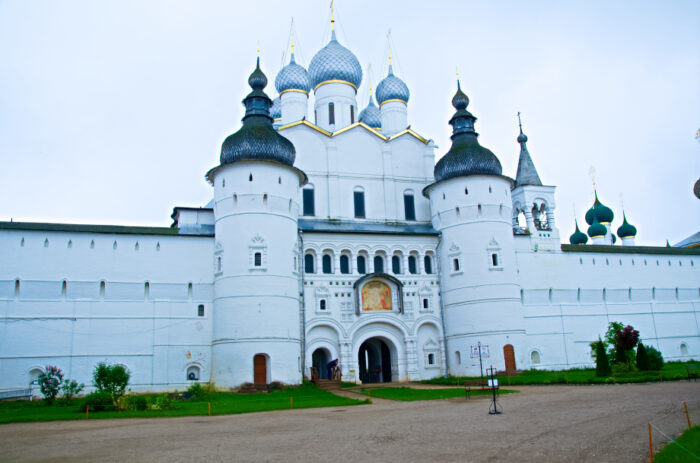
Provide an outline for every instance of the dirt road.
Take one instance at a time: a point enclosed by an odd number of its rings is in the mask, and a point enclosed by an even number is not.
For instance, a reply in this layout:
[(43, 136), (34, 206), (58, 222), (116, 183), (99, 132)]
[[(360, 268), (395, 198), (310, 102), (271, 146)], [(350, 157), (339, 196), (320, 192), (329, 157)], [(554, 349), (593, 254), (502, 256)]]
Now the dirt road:
[(686, 425), (681, 403), (687, 401), (695, 423), (700, 423), (700, 382), (674, 382), (658, 384), (600, 386), (541, 386), (519, 387), (520, 393), (501, 397), (503, 415), (489, 416), (489, 399), (458, 399), (404, 403), (382, 400), (370, 405), (303, 410), (292, 410), (230, 416), (78, 421), (0, 425), (0, 461), (19, 462), (228, 462), (232, 461), (279, 462), (321, 461), (356, 462), (370, 461), (427, 462), (526, 462), (530, 461), (625, 462), (644, 462), (648, 454), (647, 423), (652, 422), (668, 434), (679, 434)]

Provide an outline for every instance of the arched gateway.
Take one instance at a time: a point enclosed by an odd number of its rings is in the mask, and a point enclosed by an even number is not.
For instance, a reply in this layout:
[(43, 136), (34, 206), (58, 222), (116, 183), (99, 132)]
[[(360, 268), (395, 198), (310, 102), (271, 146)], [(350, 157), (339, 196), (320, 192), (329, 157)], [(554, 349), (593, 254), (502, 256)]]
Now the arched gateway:
[(388, 340), (378, 337), (374, 337), (363, 342), (360, 347), (358, 353), (359, 379), (364, 383), (384, 383), (398, 380), (398, 358), (395, 346)]

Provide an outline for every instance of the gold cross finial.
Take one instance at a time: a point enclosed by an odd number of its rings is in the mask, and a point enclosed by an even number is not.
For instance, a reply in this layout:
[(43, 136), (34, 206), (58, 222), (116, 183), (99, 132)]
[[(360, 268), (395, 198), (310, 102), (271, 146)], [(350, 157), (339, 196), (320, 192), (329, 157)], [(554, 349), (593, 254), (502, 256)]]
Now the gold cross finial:
[(371, 98), (372, 92), (371, 71), (371, 62), (367, 67), (367, 71), (369, 87), (369, 92)]
[(390, 27), (387, 31), (387, 38), (388, 58), (389, 64), (391, 67), (392, 63), (391, 44), (391, 30)]
[(459, 79), (459, 70), (457, 66), (456, 68), (456, 75), (458, 81)]
[(259, 59), (260, 55), (260, 46), (258, 41), (257, 50), (257, 56)]
[(291, 53), (294, 54), (294, 49), (295, 45), (294, 44), (294, 40), (292, 40), (291, 43)]
[(521, 114), (518, 110), (517, 116), (518, 116), (519, 123), (519, 127), (521, 134), (522, 132), (521, 115)]
[(333, 31), (334, 29), (335, 18), (334, 15), (334, 0), (331, 0), (330, 6), (331, 10), (331, 25)]
[(595, 168), (591, 165), (589, 171), (589, 175), (591, 176), (591, 180), (594, 188), (594, 191), (597, 187), (595, 177), (595, 172), (596, 172)]

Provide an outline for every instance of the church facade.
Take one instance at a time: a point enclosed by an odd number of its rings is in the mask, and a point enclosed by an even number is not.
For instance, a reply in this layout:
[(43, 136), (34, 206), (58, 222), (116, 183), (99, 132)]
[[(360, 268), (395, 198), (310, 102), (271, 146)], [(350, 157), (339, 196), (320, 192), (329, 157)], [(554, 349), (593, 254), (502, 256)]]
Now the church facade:
[(344, 380), (360, 382), (409, 381), (445, 375), (479, 375), (481, 364), (507, 370), (535, 368), (561, 369), (593, 365), (589, 344), (605, 331), (610, 321), (619, 321), (639, 329), (644, 342), (659, 349), (667, 360), (700, 359), (700, 248), (646, 247), (634, 245), (636, 230), (624, 216), (620, 228), (613, 229), (614, 213), (597, 199), (586, 214), (587, 235), (577, 227), (568, 244), (562, 244), (555, 218), (555, 187), (541, 183), (521, 127), (519, 165), (514, 179), (503, 174), (498, 156), (480, 145), (468, 98), (458, 86), (454, 99), (452, 147), (435, 163), (435, 144), (409, 128), (407, 105), (411, 92), (390, 66), (367, 106), (360, 111), (356, 96), (363, 74), (357, 58), (332, 35), (331, 41), (313, 57), (307, 70), (292, 59), (274, 79), (279, 96), (272, 101), (264, 91), (268, 81), (258, 65), (250, 76), (242, 127), (223, 142), (219, 164), (205, 175), (213, 189), (213, 201), (201, 208), (175, 207), (170, 228), (2, 222), (0, 228), (0, 389), (27, 387), (48, 364), (60, 367), (68, 377), (89, 384), (96, 362), (121, 363), (130, 371), (132, 390), (181, 389), (193, 381), (210, 381), (221, 387), (278, 381), (295, 385), (314, 372), (325, 378), (327, 362), (338, 358)]

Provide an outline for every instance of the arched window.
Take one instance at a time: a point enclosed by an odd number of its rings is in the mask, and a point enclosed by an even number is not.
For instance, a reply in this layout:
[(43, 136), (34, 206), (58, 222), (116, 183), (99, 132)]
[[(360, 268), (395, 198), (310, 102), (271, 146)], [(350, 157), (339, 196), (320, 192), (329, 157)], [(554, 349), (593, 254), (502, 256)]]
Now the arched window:
[(189, 367), (188, 367), (186, 376), (187, 380), (194, 381), (198, 381), (200, 378), (200, 368), (197, 366), (191, 366)]
[(322, 270), (324, 274), (328, 274), (332, 273), (332, 259), (331, 255), (327, 254), (324, 254), (322, 258)]
[(432, 261), (431, 257), (426, 255), (424, 258), (424, 270), (426, 274), (431, 274), (433, 273), (432, 268)]
[(203, 304), (199, 304), (198, 307), (197, 313), (198, 317), (204, 317), (205, 313), (205, 307)]
[(105, 281), (100, 281), (99, 290), (101, 298), (105, 296), (105, 291), (106, 285)]
[(350, 260), (348, 255), (344, 254), (340, 256), (340, 272), (343, 274), (348, 274), (350, 273), (349, 264)]
[(686, 343), (681, 343), (680, 346), (681, 355), (683, 356), (687, 356), (688, 354), (688, 347)]
[(333, 104), (332, 102), (328, 104), (329, 118), (329, 124), (335, 124), (335, 119), (334, 102)]
[(411, 255), (409, 255), (408, 260), (408, 269), (410, 274), (416, 274), (417, 272), (417, 261), (415, 256)]
[(366, 274), (366, 260), (365, 256), (361, 255), (358, 255), (357, 260), (357, 272), (360, 274)]
[(541, 359), (540, 354), (538, 351), (532, 351), (531, 354), (531, 364), (536, 365), (541, 363)]
[(365, 209), (365, 202), (364, 191), (360, 188), (356, 188), (354, 192), (354, 214), (355, 218), (366, 218)]
[(303, 189), (303, 216), (315, 216), (315, 211), (314, 190), (313, 186), (308, 186)]
[(304, 272), (307, 273), (311, 274), (315, 273), (315, 267), (314, 263), (315, 259), (314, 260), (314, 255), (310, 253), (307, 253), (304, 257)]
[(414, 198), (413, 193), (407, 191), (404, 195), (404, 202), (405, 220), (410, 221), (415, 221), (415, 209)]
[(435, 355), (433, 353), (429, 353), (431, 354), (428, 354), (428, 364), (430, 365), (434, 365), (435, 363)]
[(222, 258), (223, 257), (219, 256), (217, 258), (217, 271), (220, 272), (222, 271)]
[(400, 274), (402, 273), (401, 264), (401, 259), (399, 255), (393, 255), (392, 258), (392, 272), (395, 274)]
[(461, 353), (458, 351), (456, 351), (455, 354), (456, 358), (456, 362), (458, 365), (461, 364)]
[(376, 255), (374, 258), (374, 272), (377, 273), (383, 273), (384, 271), (384, 260), (381, 255)]
[(260, 252), (256, 252), (254, 255), (254, 266), (259, 267), (261, 266), (262, 262), (262, 255)]

